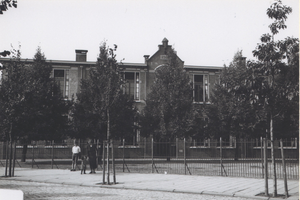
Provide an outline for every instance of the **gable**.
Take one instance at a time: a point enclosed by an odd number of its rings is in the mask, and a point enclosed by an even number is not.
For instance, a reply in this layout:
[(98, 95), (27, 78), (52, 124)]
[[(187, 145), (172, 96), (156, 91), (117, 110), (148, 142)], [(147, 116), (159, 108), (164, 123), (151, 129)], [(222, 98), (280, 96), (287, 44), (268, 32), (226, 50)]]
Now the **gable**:
[[(157, 67), (162, 66), (168, 63), (169, 59), (169, 55), (168, 57), (169, 52), (173, 51), (172, 46), (170, 45), (168, 45), (168, 41), (165, 37), (163, 41), (162, 40), (162, 45), (158, 45), (159, 48), (157, 52), (152, 55), (147, 61), (149, 71), (154, 71)], [(176, 55), (178, 60), (180, 64), (183, 67), (184, 62)]]

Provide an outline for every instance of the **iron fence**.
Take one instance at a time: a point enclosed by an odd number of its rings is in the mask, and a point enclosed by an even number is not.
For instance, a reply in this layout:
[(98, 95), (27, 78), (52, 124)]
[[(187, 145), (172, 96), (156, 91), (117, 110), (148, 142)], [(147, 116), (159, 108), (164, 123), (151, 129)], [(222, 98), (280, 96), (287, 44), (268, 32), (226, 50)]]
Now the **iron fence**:
[[(240, 140), (232, 139), (227, 141), (210, 139), (199, 141), (193, 140), (177, 139), (173, 142), (167, 141), (154, 141), (150, 138), (139, 141), (137, 145), (124, 145), (126, 141), (116, 141), (109, 146), (110, 152), (110, 163), (112, 162), (111, 151), (113, 147), (114, 155), (115, 172), (122, 172), (149, 173), (160, 173), (179, 174), (202, 175), (239, 177), (264, 178), (264, 173), (263, 148), (262, 139), (250, 140)], [(16, 145), (16, 167), (60, 168), (71, 168), (71, 150), (73, 145), (73, 141), (67, 141), (63, 143), (45, 142), (35, 142), (27, 145), (26, 162), (20, 162), (22, 158), (23, 145)], [(299, 165), (298, 161), (299, 155), (297, 139), (283, 141), (287, 179), (299, 179)], [(274, 141), (277, 178), (283, 178), (283, 167), (280, 148), (279, 141)], [(103, 161), (102, 155), (106, 155), (107, 146), (106, 142), (103, 150), (103, 143), (95, 140), (98, 150), (98, 171), (106, 167)], [(268, 167), (269, 178), (272, 178), (271, 157), (270, 141), (268, 141), (267, 157), (269, 162)], [(0, 157), (1, 155), (0, 165), (4, 167), (6, 151), (5, 143), (1, 143)], [(82, 151), (81, 154), (86, 155), (87, 143), (81, 140), (80, 145)], [(110, 164), (110, 171), (112, 171), (112, 165)]]

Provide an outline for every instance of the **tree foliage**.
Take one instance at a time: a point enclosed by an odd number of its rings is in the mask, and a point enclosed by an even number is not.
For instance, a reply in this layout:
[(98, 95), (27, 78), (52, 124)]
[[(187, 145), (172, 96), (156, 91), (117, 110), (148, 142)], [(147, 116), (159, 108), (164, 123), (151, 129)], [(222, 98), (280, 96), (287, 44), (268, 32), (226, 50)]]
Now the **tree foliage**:
[[(287, 38), (281, 41), (275, 41), (274, 36), (280, 31), (278, 30), (287, 28), (284, 21), (287, 19), (287, 15), (292, 12), (291, 8), (282, 4), (281, 0), (277, 0), (267, 11), (268, 18), (274, 19), (274, 21), (269, 27), (271, 31), (272, 35), (268, 34), (264, 34), (261, 38), (261, 43), (257, 45), (256, 49), (253, 51), (253, 55), (257, 58), (257, 61), (247, 63), (253, 75), (253, 82), (251, 94), (254, 103), (265, 114), (260, 118), (264, 118), (268, 126), (268, 131), (271, 143), (271, 151), (273, 178), (273, 197), (277, 196), (276, 166), (275, 162), (274, 145), (274, 139), (277, 137), (286, 137), (295, 123), (298, 128), (299, 114), (299, 80), (291, 73), (298, 72), (297, 77), (299, 74), (299, 39), (291, 38)], [(294, 131), (294, 136), (298, 136), (297, 127)], [(280, 124), (284, 128), (274, 130)], [(285, 132), (278, 133), (278, 131), (283, 131)]]
[[(229, 66), (224, 68), (220, 77), (220, 83), (216, 85), (212, 97), (212, 105), (207, 107), (207, 114), (209, 117), (209, 128), (212, 135), (225, 136), (231, 135), (236, 136), (250, 137), (265, 136), (266, 131), (272, 129), (276, 137), (285, 138), (298, 135), (298, 102), (299, 94), (298, 90), (299, 86), (299, 43), (298, 39), (289, 37), (280, 41), (274, 41), (274, 35), (281, 29), (285, 29), (286, 25), (284, 23), (288, 14), (292, 11), (290, 7), (282, 5), (281, 1), (276, 1), (267, 11), (267, 15), (275, 21), (269, 27), (272, 34), (262, 34), (261, 41), (253, 52), (258, 61), (249, 61), (247, 63), (241, 63), (242, 53), (238, 52)], [(270, 128), (270, 120), (272, 119), (275, 125)]]
[(2, 0), (0, 3), (0, 14), (3, 14), (3, 11), (7, 11), (9, 7), (12, 7), (17, 8), (17, 1), (15, 0)]
[(173, 139), (176, 137), (184, 137), (191, 133), (194, 114), (193, 110), (192, 89), (191, 80), (180, 64), (178, 58), (172, 50), (169, 54), (169, 63), (156, 69), (155, 74), (155, 81), (147, 98), (146, 103), (141, 120), (142, 129), (141, 134), (148, 137), (151, 133), (156, 138)]
[(20, 60), (20, 52), (16, 51), (11, 61), (6, 68), (5, 72), (7, 76), (3, 78), (0, 90), (1, 114), (3, 121), (1, 120), (0, 124), (2, 128), (2, 136), (4, 136), (11, 131), (13, 140), (19, 139), (29, 142), (33, 140), (46, 140), (61, 139), (65, 130), (67, 129), (67, 125), (68, 103), (62, 99), (58, 86), (51, 77), (52, 67), (46, 63), (46, 59), (40, 48), (38, 48), (34, 58), (33, 64), (26, 64)]
[(40, 48), (38, 48), (33, 60), (33, 64), (27, 67), (26, 77), (26, 89), (24, 107), (27, 110), (23, 112), (26, 113), (24, 123), (25, 128), (26, 132), (24, 135), (30, 140), (56, 140), (63, 139), (68, 128), (68, 111), (70, 106), (69, 102), (64, 100), (60, 90), (59, 86), (51, 76), (52, 70), (52, 66), (46, 62), (46, 59)]
[(112, 138), (120, 138), (133, 133), (133, 122), (136, 111), (133, 105), (133, 100), (123, 93), (122, 87), (123, 83), (123, 74), (119, 67), (115, 57), (116, 45), (114, 49), (107, 47), (105, 42), (100, 47), (100, 54), (95, 68), (90, 70), (89, 76), (87, 79), (83, 79), (81, 83), (81, 92), (77, 95), (77, 99), (72, 110), (72, 119), (73, 129), (70, 137), (81, 138), (93, 138), (103, 140), (107, 137), (108, 113), (110, 117), (110, 129)]
[(230, 66), (225, 66), (221, 73), (219, 82), (215, 86), (213, 92), (211, 96), (211, 105), (206, 106), (205, 110), (207, 115), (209, 119), (209, 123), (208, 127), (211, 136), (222, 137), (234, 136), (239, 137), (247, 137), (251, 136), (254, 137), (253, 133), (254, 134), (259, 126), (255, 122), (255, 112), (250, 102), (250, 98), (249, 93), (250, 90), (249, 85), (249, 79), (251, 75), (247, 69), (246, 64), (246, 60), (242, 55), (242, 51), (238, 51), (234, 56), (233, 61), (228, 65)]
[[(287, 15), (292, 12), (291, 8), (282, 4), (281, 1), (277, 1), (266, 11), (269, 18), (274, 19), (274, 22), (269, 26), (272, 34), (264, 34), (261, 38), (261, 43), (257, 45), (256, 49), (253, 51), (253, 55), (257, 58), (257, 61), (252, 61), (248, 62), (248, 67), (252, 74), (252, 88), (251, 92), (252, 102), (258, 109), (264, 111), (260, 118), (269, 123), (273, 121), (268, 128), (272, 132), (274, 123), (278, 126), (280, 123), (286, 130), (283, 132), (282, 128), (274, 130), (274, 136), (281, 137), (291, 136), (291, 134), (285, 135), (288, 132), (294, 131), (294, 136), (298, 135), (296, 129), (298, 122), (297, 117), (298, 119), (299, 77), (299, 39), (288, 37), (283, 40), (275, 41), (274, 36), (280, 31), (278, 30), (287, 28), (284, 22), (287, 18)], [(290, 123), (283, 123), (282, 121), (291, 120)], [(292, 126), (287, 126), (288, 124)]]
[(3, 77), (1, 81), (0, 94), (0, 127), (1, 139), (5, 141), (10, 140), (8, 141), (13, 141), (16, 139), (17, 135), (22, 128), (20, 125), (22, 120), (23, 107), (22, 105), (25, 99), (24, 86), (26, 79), (24, 75), (26, 74), (24, 63), (20, 61), (20, 51), (16, 50), (11, 61), (6, 68), (4, 72)]

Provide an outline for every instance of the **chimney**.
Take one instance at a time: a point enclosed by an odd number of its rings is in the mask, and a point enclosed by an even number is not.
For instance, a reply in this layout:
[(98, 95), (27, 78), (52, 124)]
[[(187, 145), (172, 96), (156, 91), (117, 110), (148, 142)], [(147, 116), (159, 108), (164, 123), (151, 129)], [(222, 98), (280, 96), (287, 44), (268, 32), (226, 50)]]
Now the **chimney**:
[(146, 64), (150, 56), (148, 55), (144, 55), (145, 60), (145, 64)]
[(165, 37), (162, 42), (164, 47), (166, 48), (168, 45), (168, 41)]
[(241, 57), (240, 60), (245, 67), (246, 65), (246, 57)]
[(88, 50), (75, 50), (76, 56), (76, 62), (86, 62), (87, 58), (87, 54)]

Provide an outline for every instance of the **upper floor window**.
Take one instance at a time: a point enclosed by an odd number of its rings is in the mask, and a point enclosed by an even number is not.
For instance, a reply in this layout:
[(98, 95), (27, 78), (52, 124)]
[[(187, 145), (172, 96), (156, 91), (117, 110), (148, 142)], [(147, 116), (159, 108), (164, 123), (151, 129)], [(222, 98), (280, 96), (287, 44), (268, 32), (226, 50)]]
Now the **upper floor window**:
[(209, 100), (209, 83), (208, 85), (209, 79), (208, 81), (209, 76), (207, 75), (194, 75), (194, 81), (193, 79), (194, 87), (194, 95), (193, 93), (194, 98), (194, 102), (208, 102)]
[(139, 73), (137, 72), (125, 72), (125, 93), (129, 95), (135, 100), (139, 100), (140, 96), (140, 92)]
[[(0, 70), (0, 86), (2, 83), (2, 70)], [(0, 65), (0, 67), (1, 67), (1, 66)]]
[(68, 98), (69, 96), (69, 70), (59, 69), (54, 69), (54, 77), (55, 81), (57, 81), (60, 87), (61, 93), (62, 93), (64, 98)]

